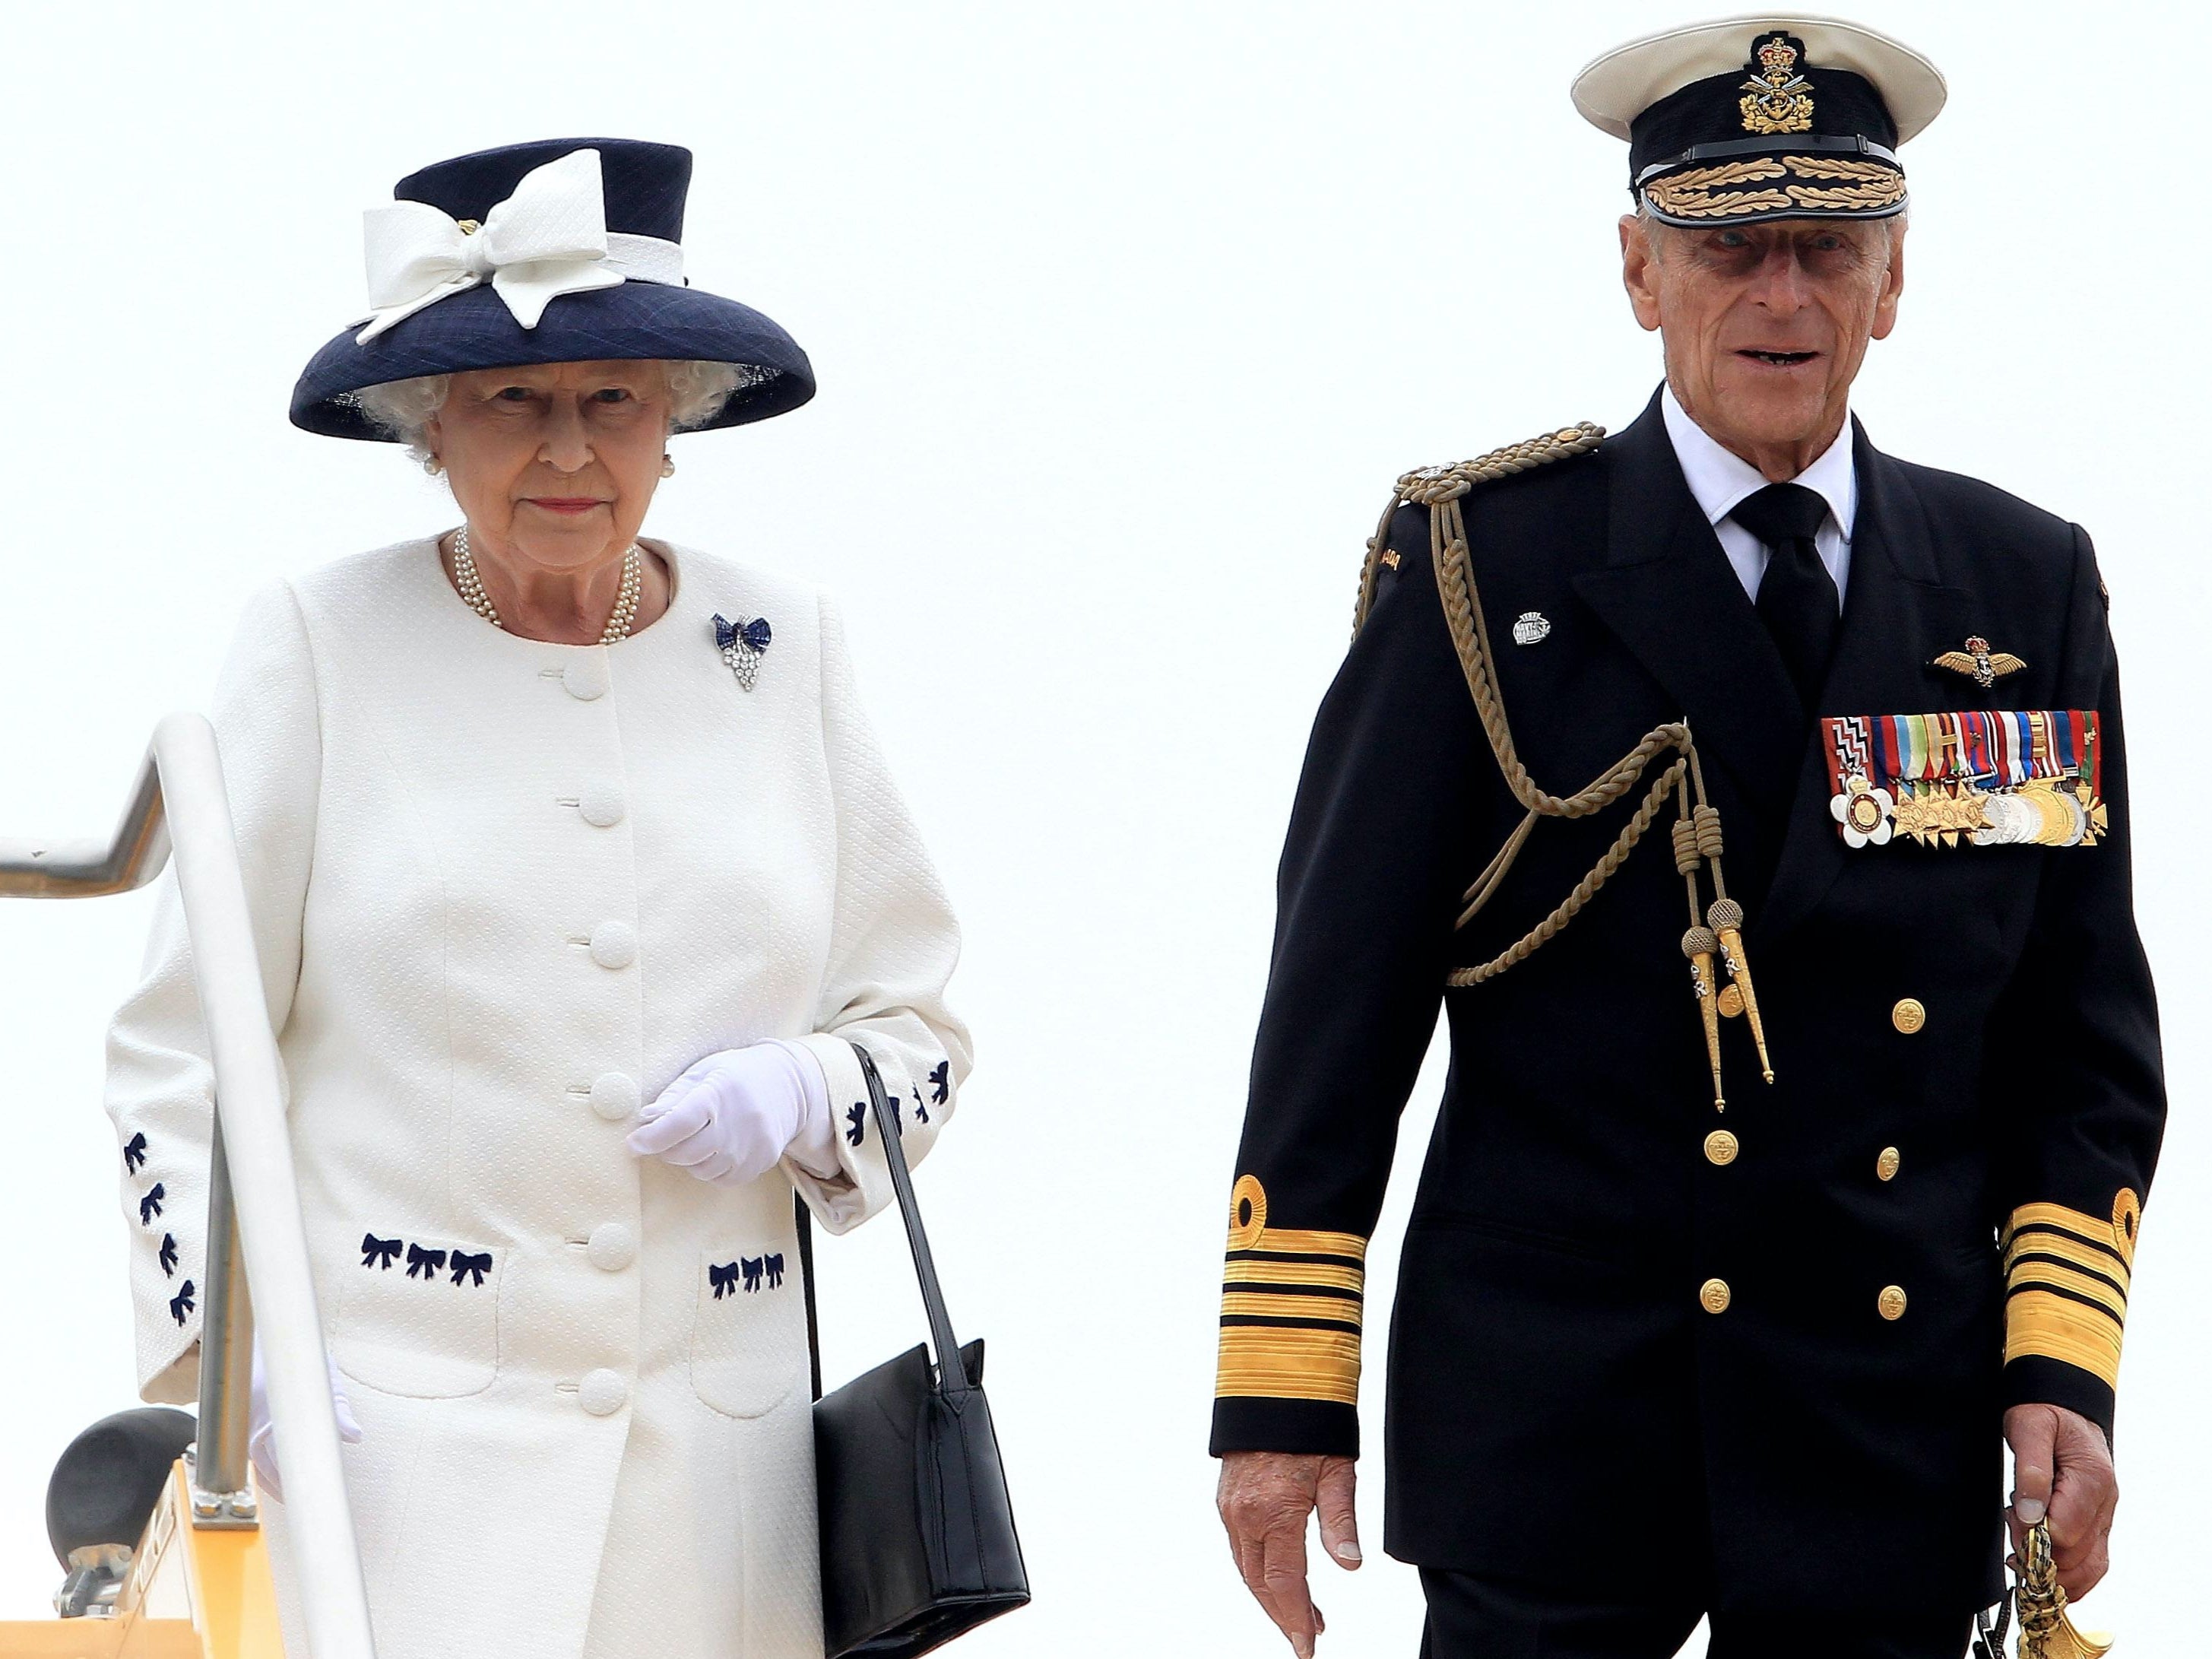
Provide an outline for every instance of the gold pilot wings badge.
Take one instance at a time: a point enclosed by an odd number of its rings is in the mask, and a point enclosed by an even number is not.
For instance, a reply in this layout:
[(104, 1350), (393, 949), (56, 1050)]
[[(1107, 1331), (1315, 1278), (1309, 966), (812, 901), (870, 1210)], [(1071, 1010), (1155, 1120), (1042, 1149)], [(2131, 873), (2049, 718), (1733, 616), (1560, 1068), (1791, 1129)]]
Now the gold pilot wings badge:
[(1991, 687), (1996, 678), (2027, 667), (2025, 661), (2010, 653), (1993, 651), (1989, 641), (1980, 635), (1972, 635), (1964, 641), (1964, 650), (1945, 652), (1932, 660), (1934, 666), (1971, 676), (1984, 690)]
[(1881, 846), (1899, 836), (1925, 845), (2094, 847), (2109, 830), (2109, 810), (2101, 795), (2101, 757), (2098, 714), (2089, 710), (2017, 711), (1960, 710), (1926, 714), (1823, 717), (1821, 727), (1832, 793), (1831, 811), (1848, 847)]

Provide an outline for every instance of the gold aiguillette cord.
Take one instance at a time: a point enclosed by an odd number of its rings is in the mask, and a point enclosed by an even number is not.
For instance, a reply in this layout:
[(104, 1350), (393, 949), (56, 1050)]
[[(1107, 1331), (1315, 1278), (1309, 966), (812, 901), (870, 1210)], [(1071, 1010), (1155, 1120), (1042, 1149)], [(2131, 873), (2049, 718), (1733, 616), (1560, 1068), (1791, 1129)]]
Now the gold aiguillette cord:
[[(1406, 475), (1368, 546), (1355, 615), (1355, 636), (1372, 602), (1393, 515), (1401, 503), (1428, 507), (1432, 564), (1445, 617), (1477, 713), (1503, 778), (1526, 814), (1465, 895), (1457, 927), (1466, 927), (1498, 890), (1540, 817), (1580, 818), (1610, 806), (1638, 784), (1658, 756), (1674, 754), (1611, 846), (1564, 900), (1529, 932), (1490, 961), (1451, 973), (1447, 983), (1456, 988), (1482, 983), (1516, 964), (1559, 933), (1622, 865), (1674, 794), (1680, 813), (1673, 830), (1676, 864), (1687, 885), (1692, 927), (1683, 938), (1705, 1038), (1717, 1110), (1725, 1110), (1719, 1036), (1719, 971), (1724, 971), (1741, 995), (1767, 1084), (1775, 1079), (1742, 939), (1744, 912), (1727, 894), (1721, 863), (1723, 839), (1719, 813), (1707, 800), (1702, 767), (1686, 723), (1673, 722), (1656, 727), (1583, 790), (1563, 797), (1540, 789), (1518, 757), (1496, 681), (1494, 659), (1474, 578), (1461, 500), (1474, 484), (1589, 451), (1604, 436), (1601, 428), (1584, 423), (1459, 465)], [(1701, 908), (1698, 871), (1710, 867), (1714, 898)]]

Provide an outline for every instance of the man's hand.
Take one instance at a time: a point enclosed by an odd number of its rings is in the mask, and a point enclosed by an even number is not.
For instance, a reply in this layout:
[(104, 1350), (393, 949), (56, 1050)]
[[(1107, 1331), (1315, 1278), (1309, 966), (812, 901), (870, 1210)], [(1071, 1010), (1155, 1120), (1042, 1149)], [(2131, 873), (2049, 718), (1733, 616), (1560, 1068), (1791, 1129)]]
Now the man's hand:
[(1299, 1659), (1310, 1659), (1325, 1622), (1309, 1595), (1304, 1547), (1308, 1516), (1318, 1509), (1323, 1548), (1339, 1565), (1351, 1571), (1361, 1564), (1354, 1510), (1355, 1462), (1344, 1456), (1261, 1452), (1231, 1452), (1224, 1455), (1216, 1498), (1237, 1566), (1249, 1589), (1288, 1639)]
[(2002, 1430), (2014, 1456), (2014, 1503), (2006, 1511), (2015, 1555), (2023, 1551), (2026, 1531), (2048, 1512), (2054, 1565), (2069, 1601), (2086, 1596), (2108, 1571), (2108, 1538), (2118, 1500), (2117, 1477), (2106, 1437), (2099, 1426), (2070, 1410), (2050, 1405), (2022, 1404), (2007, 1410)]

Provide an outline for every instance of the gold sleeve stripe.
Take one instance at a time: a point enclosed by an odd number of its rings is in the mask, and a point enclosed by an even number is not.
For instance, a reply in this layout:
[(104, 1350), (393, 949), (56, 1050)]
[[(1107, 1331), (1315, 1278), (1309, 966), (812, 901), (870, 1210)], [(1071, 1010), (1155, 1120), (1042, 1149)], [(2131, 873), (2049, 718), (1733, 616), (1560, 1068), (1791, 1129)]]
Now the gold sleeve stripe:
[(1264, 1188), (1255, 1176), (1247, 1174), (1239, 1177), (1232, 1191), (1228, 1248), (1231, 1252), (1257, 1250), (1297, 1255), (1342, 1255), (1356, 1263), (1363, 1261), (1367, 1242), (1363, 1236), (1347, 1232), (1276, 1228), (1267, 1226), (1267, 1200)]
[(2025, 1228), (2039, 1225), (2055, 1227), (2078, 1236), (2086, 1243), (2109, 1249), (2124, 1266), (2131, 1267), (2141, 1209), (2131, 1190), (2122, 1189), (2111, 1216), (2099, 1216), (2054, 1203), (2039, 1202), (2021, 1206), (2013, 1211), (2005, 1229), (2004, 1243), (2009, 1244), (2014, 1236)]
[(1231, 1283), (1293, 1284), (1340, 1288), (1357, 1292), (1364, 1289), (1364, 1270), (1328, 1261), (1268, 1261), (1234, 1256), (1226, 1262), (1224, 1279)]
[(2124, 1299), (2131, 1289), (2128, 1269), (2109, 1253), (2083, 1244), (2069, 1235), (2033, 1229), (2019, 1234), (2003, 1253), (2002, 1264), (2008, 1276), (2014, 1272), (2016, 1266), (2035, 1257), (2055, 1257), (2083, 1272), (2100, 1276)]
[(1318, 1328), (1243, 1326), (1221, 1328), (1217, 1395), (1302, 1399), (1356, 1405), (1359, 1365), (1359, 1338), (1352, 1333)]
[(2102, 1279), (2052, 1262), (2022, 1262), (2008, 1278), (2008, 1290), (2019, 1290), (2035, 1285), (2055, 1286), (2090, 1300), (2110, 1311), (2113, 1320), (2124, 1323), (2127, 1300)]
[(2087, 1370), (2116, 1390), (2121, 1346), (2121, 1328), (2100, 1310), (2052, 1291), (2031, 1289), (2014, 1292), (2007, 1302), (2006, 1362), (2033, 1355), (2056, 1359)]
[(1254, 1243), (1237, 1248), (1290, 1255), (1340, 1256), (1363, 1262), (1367, 1240), (1356, 1234), (1319, 1231), (1263, 1228)]
[(1356, 1404), (1366, 1238), (1346, 1231), (1270, 1227), (1267, 1195), (1257, 1176), (1241, 1176), (1232, 1191), (1221, 1318), (1217, 1395)]
[(1255, 1293), (1231, 1291), (1223, 1297), (1222, 1315), (1224, 1319), (1242, 1317), (1271, 1321), (1324, 1320), (1358, 1327), (1362, 1322), (1362, 1306), (1357, 1299), (1329, 1295), (1291, 1293)]

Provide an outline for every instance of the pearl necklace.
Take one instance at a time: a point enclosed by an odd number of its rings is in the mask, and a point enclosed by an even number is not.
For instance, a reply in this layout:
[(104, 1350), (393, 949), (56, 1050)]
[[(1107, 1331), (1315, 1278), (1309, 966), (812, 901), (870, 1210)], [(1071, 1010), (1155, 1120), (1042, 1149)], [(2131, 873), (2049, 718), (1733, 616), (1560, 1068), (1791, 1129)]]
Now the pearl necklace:
[[(641, 587), (641, 553), (634, 542), (625, 554), (617, 599), (599, 641), (601, 645), (611, 645), (628, 636), (638, 605)], [(499, 615), (484, 590), (471, 552), (468, 526), (465, 524), (455, 532), (453, 551), (454, 581), (462, 597), (477, 614), (495, 627), (501, 626)]]

